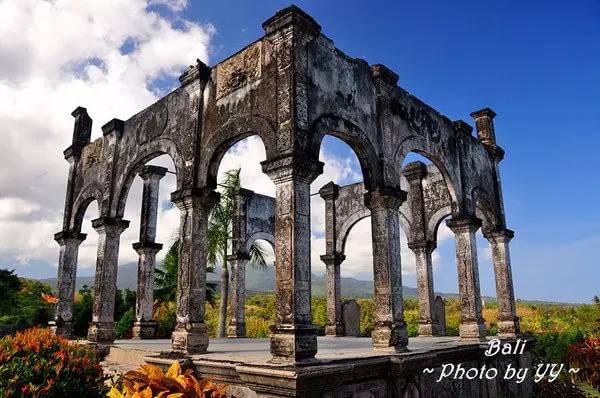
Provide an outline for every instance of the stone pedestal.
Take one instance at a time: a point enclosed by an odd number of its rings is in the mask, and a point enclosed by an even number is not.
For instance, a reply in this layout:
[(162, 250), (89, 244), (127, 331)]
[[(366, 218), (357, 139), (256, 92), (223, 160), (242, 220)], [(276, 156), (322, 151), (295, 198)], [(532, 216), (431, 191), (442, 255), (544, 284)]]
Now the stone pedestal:
[(206, 352), (208, 345), (208, 332), (204, 321), (206, 293), (207, 234), (208, 218), (211, 209), (219, 200), (219, 194), (209, 189), (196, 190), (192, 189), (174, 192), (171, 196), (171, 200), (177, 205), (181, 212), (179, 247), (178, 284), (177, 293), (177, 322), (175, 330), (172, 334), (171, 342), (173, 351), (189, 355)]
[(461, 337), (465, 339), (480, 339), (485, 337), (485, 327), (482, 315), (482, 305), (480, 289), (478, 263), (475, 235), (476, 231), (481, 227), (481, 221), (473, 216), (465, 216), (457, 218), (453, 218), (447, 221), (448, 227), (454, 232), (456, 241), (456, 258), (458, 273), (459, 293), (461, 304), (461, 314), (459, 332)]
[(399, 207), (406, 198), (406, 194), (399, 190), (376, 190), (365, 193), (365, 205), (371, 212), (374, 277), (374, 329), (372, 333), (373, 345), (375, 349), (398, 351), (405, 351), (408, 343), (408, 336), (403, 316), (403, 306), (400, 244)]
[(95, 343), (110, 343), (115, 340), (114, 317), (117, 273), (119, 246), (121, 233), (128, 227), (129, 221), (118, 218), (103, 217), (92, 221), (92, 226), (98, 233), (98, 249), (94, 289), (94, 302), (91, 327), (88, 330), (88, 341)]

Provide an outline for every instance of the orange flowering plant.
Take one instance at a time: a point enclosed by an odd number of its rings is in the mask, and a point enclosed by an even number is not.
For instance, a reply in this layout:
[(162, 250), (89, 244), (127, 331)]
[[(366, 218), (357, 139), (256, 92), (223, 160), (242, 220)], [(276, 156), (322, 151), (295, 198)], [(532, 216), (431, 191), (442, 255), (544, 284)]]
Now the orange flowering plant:
[(600, 391), (600, 338), (588, 338), (580, 342), (574, 344), (569, 347), (569, 362), (571, 366), (580, 369), (577, 375), (581, 380), (588, 383)]
[(76, 344), (70, 344), (66, 339), (56, 336), (48, 329), (35, 328), (16, 333), (14, 336), (6, 336), (0, 340), (0, 396), (4, 398), (29, 397), (43, 397), (47, 398), (70, 397), (101, 397), (105, 395), (107, 389), (104, 383), (106, 379), (95, 353), (91, 348)]

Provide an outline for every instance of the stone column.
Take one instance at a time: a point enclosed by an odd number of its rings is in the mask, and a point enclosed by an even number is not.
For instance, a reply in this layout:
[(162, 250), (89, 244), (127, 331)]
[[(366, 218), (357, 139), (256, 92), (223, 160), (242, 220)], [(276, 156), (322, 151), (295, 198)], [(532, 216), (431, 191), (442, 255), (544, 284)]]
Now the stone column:
[(162, 249), (162, 245), (155, 242), (156, 234), (159, 191), (159, 181), (167, 172), (166, 168), (155, 166), (144, 166), (139, 174), (143, 181), (143, 191), (139, 242), (133, 244), (133, 248), (139, 253), (136, 304), (136, 317), (133, 328), (133, 339), (153, 338), (156, 330), (156, 323), (153, 319), (153, 303), (155, 258), (157, 253)]
[(481, 226), (481, 221), (473, 216), (465, 216), (457, 218), (453, 218), (447, 221), (448, 227), (454, 232), (456, 241), (456, 258), (458, 274), (459, 294), (461, 303), (460, 334), (461, 338), (470, 339), (477, 339), (485, 337), (485, 327), (482, 315), (482, 305), (480, 289), (478, 264), (475, 233)]
[(275, 237), (276, 293), (276, 324), (272, 327), (271, 342), (272, 363), (291, 363), (314, 360), (317, 349), (317, 331), (311, 320), (310, 209), (310, 183), (322, 172), (323, 162), (290, 156), (272, 161), (262, 162), (263, 170), (273, 181), (276, 187)]
[(498, 321), (499, 335), (502, 337), (515, 337), (520, 334), (520, 329), (519, 320), (516, 313), (516, 307), (512, 277), (511, 265), (509, 249), (509, 242), (514, 236), (514, 232), (507, 229), (484, 233), (485, 238), (490, 242), (495, 275), (497, 298), (499, 306), (498, 313)]
[(57, 294), (58, 302), (56, 306), (54, 320), (49, 322), (49, 326), (53, 332), (66, 338), (73, 338), (73, 311), (72, 309), (75, 291), (77, 263), (78, 259), (78, 250), (80, 245), (86, 237), (86, 234), (61, 231), (55, 235), (55, 240), (59, 243), (60, 247), (57, 284)]
[(408, 344), (408, 336), (403, 316), (403, 308), (400, 239), (399, 208), (406, 198), (406, 193), (400, 190), (387, 190), (379, 189), (365, 193), (365, 205), (371, 212), (374, 278), (374, 299), (375, 303), (374, 316), (374, 329), (372, 333), (373, 345), (375, 349), (389, 349), (397, 351), (405, 351)]
[(98, 249), (94, 288), (94, 302), (91, 327), (88, 330), (88, 341), (96, 343), (111, 343), (115, 338), (114, 319), (117, 273), (120, 238), (121, 233), (128, 227), (129, 221), (118, 218), (101, 217), (92, 221), (92, 226), (98, 233)]
[(241, 338), (246, 337), (245, 310), (245, 300), (246, 296), (245, 279), (246, 264), (249, 260), (249, 254), (241, 253), (228, 256), (228, 261), (231, 266), (232, 273), (230, 295), (231, 293), (230, 301), (229, 314), (230, 320), (227, 329), (227, 337), (232, 338)]
[(434, 308), (435, 294), (434, 296), (433, 279), (432, 252), (436, 247), (436, 243), (429, 240), (423, 241), (409, 242), (408, 245), (415, 255), (419, 309), (419, 325), (418, 330), (419, 336), (441, 336), (440, 320), (435, 317)]
[(177, 299), (177, 322), (176, 327), (172, 334), (171, 343), (173, 351), (186, 354), (193, 354), (206, 352), (208, 345), (208, 331), (204, 321), (206, 294), (207, 239), (208, 218), (211, 209), (219, 200), (219, 194), (210, 189), (188, 189), (181, 191), (176, 191), (171, 195), (171, 199), (181, 211)]
[(341, 293), (341, 279), (340, 264), (345, 260), (345, 256), (339, 254), (327, 255), (327, 254), (320, 257), (326, 266), (326, 294), (327, 316), (327, 324), (325, 328), (325, 334), (328, 336), (344, 336), (345, 334), (342, 310)]

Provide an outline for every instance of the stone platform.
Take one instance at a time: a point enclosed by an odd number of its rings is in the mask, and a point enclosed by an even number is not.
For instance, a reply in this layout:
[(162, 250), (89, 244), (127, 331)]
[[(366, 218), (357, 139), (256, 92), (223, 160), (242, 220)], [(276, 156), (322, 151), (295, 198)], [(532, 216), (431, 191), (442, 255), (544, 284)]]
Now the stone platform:
[[(210, 340), (209, 353), (192, 356), (189, 360), (201, 377), (208, 377), (217, 382), (229, 384), (229, 396), (238, 398), (275, 397), (381, 398), (396, 397), (523, 397), (531, 396), (532, 384), (530, 379), (521, 384), (501, 379), (451, 380), (447, 378), (438, 383), (441, 366), (446, 363), (461, 364), (465, 368), (495, 367), (502, 373), (510, 363), (515, 368), (531, 367), (529, 354), (487, 357), (482, 353), (489, 347), (485, 341), (461, 341), (458, 337), (410, 338), (409, 351), (404, 353), (393, 353), (373, 350), (370, 338), (332, 337), (318, 337), (319, 350), (316, 363), (294, 366), (269, 363), (269, 339), (252, 339)], [(145, 362), (166, 367), (176, 359), (167, 355), (170, 349), (170, 340), (118, 340), (110, 347), (107, 362), (112, 363), (137, 365)], [(436, 368), (432, 373), (424, 373), (423, 368)]]

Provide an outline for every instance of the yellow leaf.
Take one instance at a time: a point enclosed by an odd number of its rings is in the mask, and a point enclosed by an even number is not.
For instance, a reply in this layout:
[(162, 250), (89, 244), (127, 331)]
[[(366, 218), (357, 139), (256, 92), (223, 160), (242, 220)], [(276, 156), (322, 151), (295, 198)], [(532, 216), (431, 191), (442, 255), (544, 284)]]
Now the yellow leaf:
[(164, 376), (163, 372), (162, 371), (159, 367), (152, 365), (147, 365), (149, 364), (145, 365), (140, 366), (143, 370), (148, 376), (148, 378), (155, 380), (159, 380), (163, 378)]
[(170, 394), (165, 398), (180, 398), (184, 396), (184, 394), (182, 393), (172, 393), (174, 394)]
[(114, 387), (113, 386), (107, 395), (107, 398), (123, 398), (125, 397), (119, 390)]
[(147, 387), (146, 389), (141, 392), (141, 394), (142, 398), (153, 398), (153, 393), (150, 387)]
[(176, 379), (181, 373), (181, 369), (179, 363), (176, 361), (172, 363), (172, 364), (169, 368), (166, 374), (166, 377)]

